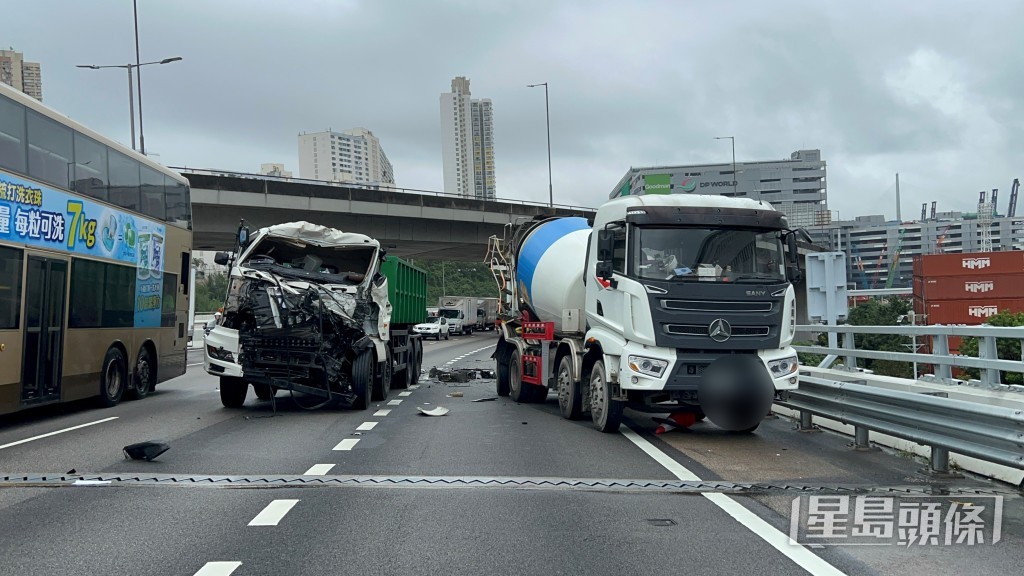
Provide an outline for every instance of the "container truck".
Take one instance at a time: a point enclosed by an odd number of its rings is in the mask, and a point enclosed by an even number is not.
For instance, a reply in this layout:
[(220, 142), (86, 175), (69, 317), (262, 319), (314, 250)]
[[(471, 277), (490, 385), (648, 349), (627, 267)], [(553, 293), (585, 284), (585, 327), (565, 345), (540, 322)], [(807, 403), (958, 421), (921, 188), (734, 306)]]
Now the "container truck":
[(207, 372), (220, 378), (220, 396), (224, 407), (242, 407), (250, 384), (260, 399), (272, 400), (279, 389), (302, 394), (294, 399), (304, 408), (317, 408), (334, 402), (366, 410), (374, 400), (386, 400), (391, 388), (404, 388), (418, 381), (422, 359), (422, 341), (410, 328), (426, 319), (426, 272), (384, 252), (377, 241), (362, 234), (348, 233), (303, 221), (265, 227), (251, 235), (244, 223), (239, 228), (235, 257), (220, 251), (215, 259), (218, 264), (231, 266), (223, 317), (206, 338), (204, 366)]
[(481, 331), (490, 331), (494, 330), (497, 316), (498, 306), (498, 298), (477, 298), (477, 315), (476, 330)]
[(705, 417), (723, 429), (740, 432), (752, 432), (769, 412), (772, 402), (798, 386), (798, 360), (792, 345), (796, 325), (795, 294), (791, 282), (801, 276), (796, 257), (796, 237), (784, 216), (766, 203), (748, 199), (695, 195), (647, 195), (616, 198), (600, 207), (591, 221), (578, 217), (539, 217), (516, 226), (508, 225), (503, 238), (491, 237), (487, 259), (504, 298), (499, 313), (499, 339), (493, 355), (497, 365), (497, 393), (520, 402), (543, 401), (550, 390), (556, 391), (562, 416), (575, 420), (588, 411), (596, 428), (607, 433), (618, 429), (625, 407), (647, 412), (691, 413), (697, 421)]
[(463, 296), (441, 296), (438, 301), (438, 315), (447, 319), (450, 334), (462, 334), (467, 335), (471, 333), (476, 322), (477, 313), (476, 298)]

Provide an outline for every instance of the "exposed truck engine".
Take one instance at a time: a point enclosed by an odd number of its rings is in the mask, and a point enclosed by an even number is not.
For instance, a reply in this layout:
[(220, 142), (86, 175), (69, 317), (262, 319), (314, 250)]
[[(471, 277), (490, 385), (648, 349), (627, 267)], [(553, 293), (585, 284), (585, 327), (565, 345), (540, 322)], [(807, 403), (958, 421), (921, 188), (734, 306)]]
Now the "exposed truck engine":
[[(302, 393), (296, 400), (302, 407), (315, 408), (334, 402), (366, 410), (373, 401), (386, 399), (391, 388), (404, 388), (418, 380), (423, 345), (410, 328), (425, 318), (426, 273), (394, 257), (383, 255), (378, 242), (364, 235), (343, 232), (301, 221), (262, 228), (251, 237), (244, 226), (240, 229), (238, 256), (232, 264), (223, 318), (206, 339), (206, 371), (220, 377), (221, 402), (229, 408), (243, 405), (249, 384), (260, 399), (273, 399), (278, 389)], [(230, 264), (229, 255), (218, 253), (217, 263)], [(404, 286), (401, 294), (394, 294), (396, 285)]]
[(795, 333), (795, 293), (789, 281), (798, 275), (795, 238), (783, 215), (768, 204), (747, 199), (693, 195), (648, 195), (617, 198), (599, 208), (592, 222), (578, 217), (542, 217), (507, 228), (504, 238), (492, 237), (487, 258), (502, 293), (498, 344), (495, 350), (498, 394), (523, 402), (540, 401), (555, 389), (563, 416), (575, 420), (587, 412), (600, 431), (617, 431), (625, 407), (648, 412), (692, 415), (733, 431), (752, 432), (770, 409), (773, 399), (798, 386), (798, 361), (791, 343)]

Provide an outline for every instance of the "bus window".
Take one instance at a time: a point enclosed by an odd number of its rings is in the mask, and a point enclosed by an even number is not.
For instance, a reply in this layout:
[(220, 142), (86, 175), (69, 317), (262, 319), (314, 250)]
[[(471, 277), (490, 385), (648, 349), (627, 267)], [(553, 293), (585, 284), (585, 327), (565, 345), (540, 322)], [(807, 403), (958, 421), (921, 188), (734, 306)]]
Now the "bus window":
[(177, 275), (171, 274), (165, 272), (163, 276), (161, 327), (174, 327), (176, 323), (176, 319)]
[(69, 308), (69, 328), (81, 328), (100, 327), (103, 304), (103, 276), (105, 264), (101, 262), (75, 259), (72, 264), (72, 278), (70, 296), (70, 302), (74, 303)]
[(141, 166), (141, 211), (145, 214), (159, 221), (165, 221), (165, 179), (164, 175), (146, 166)]
[(71, 190), (102, 200), (107, 200), (108, 170), (107, 162), (108, 154), (108, 147), (76, 132), (74, 136), (75, 149), (74, 179)]
[(22, 262), (22, 251), (12, 248), (0, 247), (0, 329), (15, 329), (19, 327), (19, 315), (21, 304), (20, 298)]
[(33, 111), (28, 111), (28, 172), (30, 176), (65, 189), (69, 188), (69, 167), (73, 162), (72, 130)]
[(25, 108), (21, 105), (3, 98), (0, 102), (0, 166), (22, 173), (26, 173), (25, 142)]
[(112, 264), (105, 264), (104, 289), (103, 327), (133, 327), (135, 320), (134, 316), (135, 310), (136, 271), (134, 267)]
[(166, 217), (167, 222), (187, 229), (191, 229), (191, 219), (189, 207), (189, 190), (187, 186), (171, 178), (167, 178), (165, 199)]
[(139, 207), (140, 187), (140, 164), (124, 155), (111, 149), (109, 155), (109, 176), (110, 180), (109, 201), (116, 205), (130, 210), (137, 211)]

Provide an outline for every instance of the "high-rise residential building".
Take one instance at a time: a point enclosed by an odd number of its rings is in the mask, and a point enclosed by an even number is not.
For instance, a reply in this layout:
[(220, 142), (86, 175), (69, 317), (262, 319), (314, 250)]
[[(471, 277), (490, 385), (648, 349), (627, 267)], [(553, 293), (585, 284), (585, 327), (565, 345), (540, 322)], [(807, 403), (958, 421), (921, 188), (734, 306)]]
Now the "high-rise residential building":
[(492, 103), (490, 99), (471, 99), (470, 80), (464, 77), (457, 77), (452, 80), (450, 93), (441, 93), (440, 100), (442, 148), (445, 192), (484, 199), (494, 199), (496, 195), (496, 185)]
[(827, 201), (826, 162), (822, 160), (820, 149), (794, 151), (789, 159), (737, 162), (734, 167), (731, 162), (702, 165), (683, 165), (631, 168), (609, 194), (610, 198), (627, 195), (646, 194), (686, 193), (743, 197), (769, 202), (772, 206), (786, 214), (789, 224), (795, 227), (827, 224), (830, 220)]
[(285, 170), (284, 163), (261, 163), (260, 174), (264, 175), (287, 178), (291, 178), (293, 174), (291, 171)]
[(41, 68), (40, 63), (24, 61), (22, 52), (11, 50), (0, 50), (0, 81), (15, 88), (42, 102), (42, 91)]
[(301, 178), (329, 181), (379, 185), (391, 185), (395, 184), (393, 167), (380, 145), (378, 138), (370, 131), (364, 128), (354, 128), (340, 132), (328, 131), (312, 133), (303, 133), (298, 136), (299, 154), (299, 172)]

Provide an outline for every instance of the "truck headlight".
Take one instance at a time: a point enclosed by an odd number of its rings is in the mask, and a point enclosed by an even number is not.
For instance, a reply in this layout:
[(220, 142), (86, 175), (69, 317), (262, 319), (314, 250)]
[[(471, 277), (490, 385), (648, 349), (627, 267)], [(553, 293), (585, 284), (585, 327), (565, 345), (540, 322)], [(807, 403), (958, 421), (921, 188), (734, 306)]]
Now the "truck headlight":
[(635, 372), (656, 377), (660, 377), (668, 366), (668, 362), (664, 360), (632, 355), (627, 358), (629, 367)]
[(234, 362), (233, 356), (231, 352), (223, 349), (224, 348), (216, 348), (213, 346), (207, 346), (207, 350), (208, 354), (211, 358), (229, 362)]
[(799, 367), (798, 359), (795, 355), (787, 358), (771, 361), (767, 364), (772, 374), (773, 378), (781, 378), (789, 375), (797, 371)]

